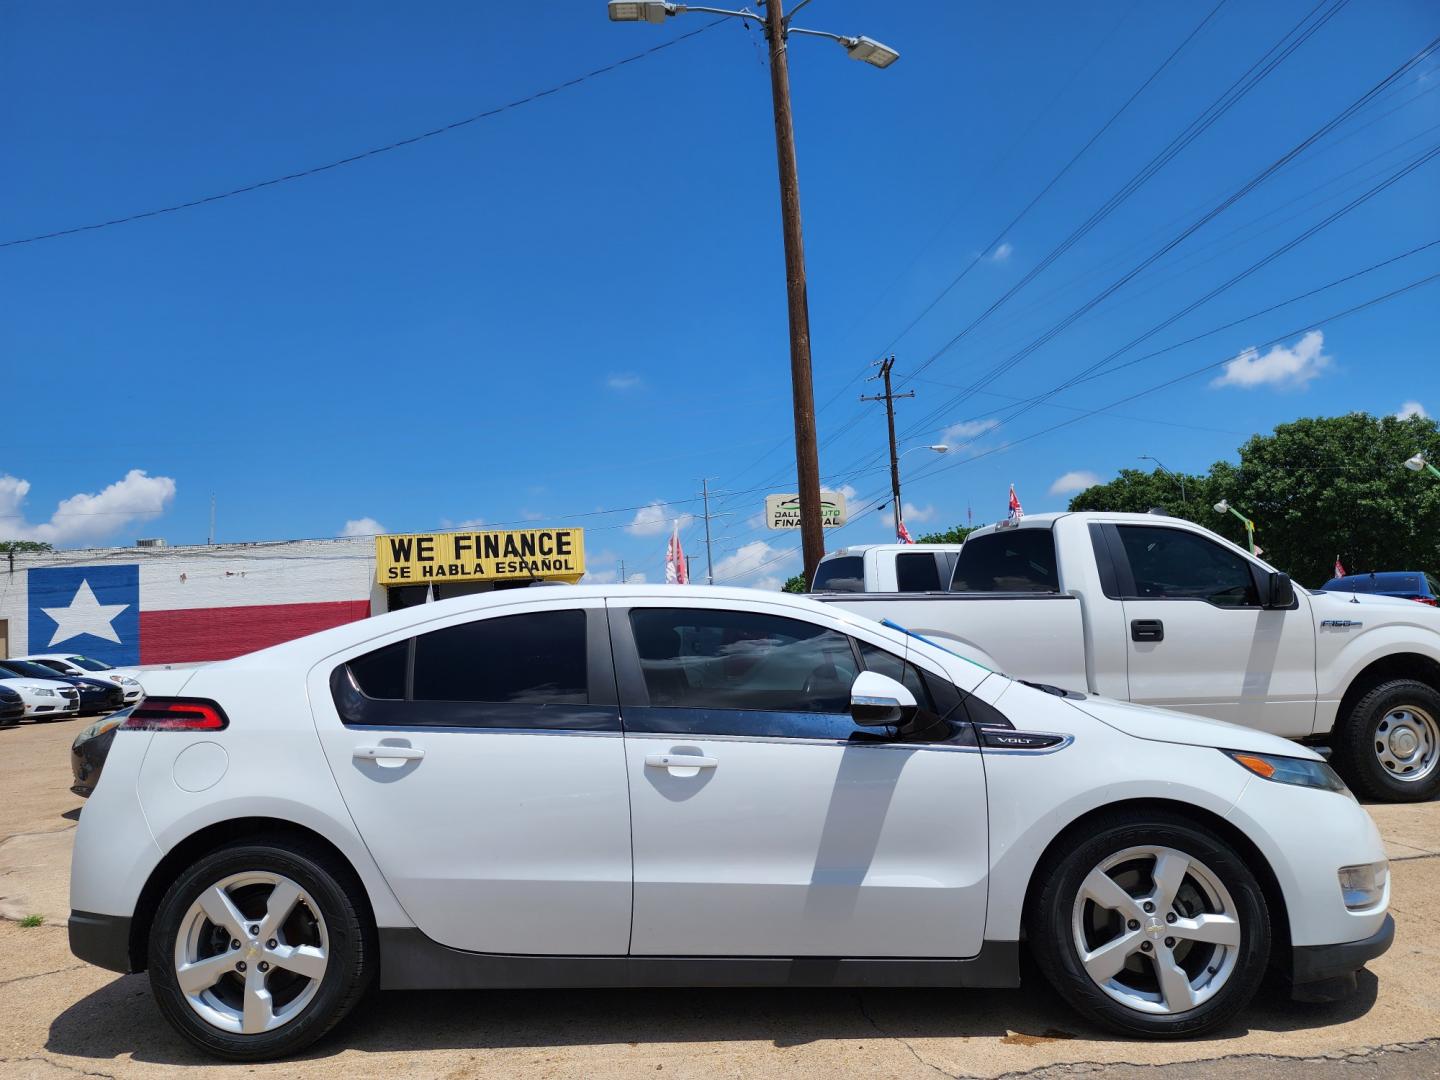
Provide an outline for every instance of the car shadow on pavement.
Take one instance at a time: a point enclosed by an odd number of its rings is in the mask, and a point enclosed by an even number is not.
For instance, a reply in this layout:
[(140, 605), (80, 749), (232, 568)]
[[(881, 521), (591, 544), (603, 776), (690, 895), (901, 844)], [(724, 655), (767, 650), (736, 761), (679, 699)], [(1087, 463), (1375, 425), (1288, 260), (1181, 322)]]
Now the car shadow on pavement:
[[(993, 991), (884, 989), (778, 989), (438, 991), (385, 992), (371, 996), (350, 1019), (297, 1060), (323, 1059), (349, 1049), (365, 1052), (414, 1052), (432, 1049), (503, 1049), (658, 1043), (766, 1041), (779, 1048), (833, 1040), (956, 1038), (994, 1038), (1009, 1044), (1031, 1045), (1059, 1040), (1118, 1041), (1073, 1013), (1038, 975), (1032, 974), (1022, 989)], [(117, 978), (70, 1007), (51, 1023), (46, 1051), (94, 1060), (128, 1055), (144, 1063), (193, 1064), (212, 1061), (190, 1046), (161, 1019), (143, 975)], [(1362, 970), (1357, 994), (1342, 1002), (1324, 1005), (1293, 1003), (1283, 989), (1267, 984), (1237, 1022), (1205, 1038), (1232, 1038), (1250, 1033), (1316, 1030), (1353, 1020), (1367, 1013), (1377, 1000), (1378, 979)]]

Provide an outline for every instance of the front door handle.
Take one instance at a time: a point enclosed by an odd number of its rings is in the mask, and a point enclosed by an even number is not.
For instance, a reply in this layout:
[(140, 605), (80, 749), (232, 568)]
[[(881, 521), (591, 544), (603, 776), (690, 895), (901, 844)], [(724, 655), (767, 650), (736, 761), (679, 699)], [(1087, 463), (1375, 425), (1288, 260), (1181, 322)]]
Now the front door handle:
[(718, 760), (714, 758), (696, 755), (682, 754), (655, 754), (645, 756), (646, 767), (684, 769), (701, 769), (714, 768), (718, 766)]
[(1139, 642), (1160, 642), (1164, 640), (1164, 630), (1163, 621), (1156, 619), (1133, 619), (1130, 624), (1132, 641)]
[(400, 768), (405, 762), (422, 759), (425, 755), (424, 749), (400, 745), (357, 746), (352, 753), (355, 759), (374, 761), (383, 768)]

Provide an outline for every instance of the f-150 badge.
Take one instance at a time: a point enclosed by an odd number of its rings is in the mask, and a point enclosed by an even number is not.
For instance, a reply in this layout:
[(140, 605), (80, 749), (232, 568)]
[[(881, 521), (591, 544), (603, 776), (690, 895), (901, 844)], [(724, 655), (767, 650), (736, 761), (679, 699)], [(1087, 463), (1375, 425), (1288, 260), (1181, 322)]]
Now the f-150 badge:
[(1355, 628), (1359, 628), (1363, 626), (1363, 622), (1354, 620), (1344, 619), (1325, 619), (1320, 622), (1321, 627), (1329, 627), (1342, 629)]

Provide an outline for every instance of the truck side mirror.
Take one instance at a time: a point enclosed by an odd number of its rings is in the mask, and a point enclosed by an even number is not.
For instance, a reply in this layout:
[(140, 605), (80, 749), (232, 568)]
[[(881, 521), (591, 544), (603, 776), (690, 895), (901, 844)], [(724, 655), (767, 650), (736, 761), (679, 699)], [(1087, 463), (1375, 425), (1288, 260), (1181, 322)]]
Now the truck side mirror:
[(914, 695), (900, 682), (878, 672), (864, 670), (856, 678), (851, 691), (851, 715), (856, 725), (864, 727), (903, 726), (912, 720), (918, 708)]
[(1276, 572), (1268, 574), (1268, 587), (1269, 595), (1264, 606), (1268, 609), (1285, 609), (1291, 607), (1295, 602), (1295, 595), (1293, 583), (1287, 574)]

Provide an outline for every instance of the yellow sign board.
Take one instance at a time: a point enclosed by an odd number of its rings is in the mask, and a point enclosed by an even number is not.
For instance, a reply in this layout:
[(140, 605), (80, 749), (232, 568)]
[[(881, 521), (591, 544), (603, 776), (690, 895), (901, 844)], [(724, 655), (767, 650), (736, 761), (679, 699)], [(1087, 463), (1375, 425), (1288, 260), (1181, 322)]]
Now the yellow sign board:
[(387, 535), (376, 536), (376, 579), (383, 587), (458, 581), (508, 581), (553, 580), (577, 583), (585, 571), (583, 528), (498, 531)]

